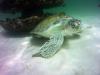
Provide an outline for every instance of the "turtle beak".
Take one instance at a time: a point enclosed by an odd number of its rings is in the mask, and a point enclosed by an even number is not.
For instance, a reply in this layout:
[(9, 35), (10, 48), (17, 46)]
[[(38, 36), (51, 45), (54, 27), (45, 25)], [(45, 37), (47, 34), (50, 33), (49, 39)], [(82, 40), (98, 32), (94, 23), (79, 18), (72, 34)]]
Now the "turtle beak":
[(77, 33), (81, 33), (82, 31), (81, 25), (81, 21), (80, 20), (77, 22), (75, 22), (75, 26), (76, 26)]
[(81, 33), (82, 31), (81, 27), (78, 27), (77, 32), (77, 33)]

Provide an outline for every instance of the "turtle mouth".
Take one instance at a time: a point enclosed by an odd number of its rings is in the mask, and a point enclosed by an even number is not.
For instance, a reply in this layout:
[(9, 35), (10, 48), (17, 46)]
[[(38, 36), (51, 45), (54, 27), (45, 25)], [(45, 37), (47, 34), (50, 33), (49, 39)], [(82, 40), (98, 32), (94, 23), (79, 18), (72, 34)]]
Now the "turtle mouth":
[(75, 27), (77, 28), (73, 28), (73, 33), (81, 33), (82, 31), (81, 32), (81, 27)]

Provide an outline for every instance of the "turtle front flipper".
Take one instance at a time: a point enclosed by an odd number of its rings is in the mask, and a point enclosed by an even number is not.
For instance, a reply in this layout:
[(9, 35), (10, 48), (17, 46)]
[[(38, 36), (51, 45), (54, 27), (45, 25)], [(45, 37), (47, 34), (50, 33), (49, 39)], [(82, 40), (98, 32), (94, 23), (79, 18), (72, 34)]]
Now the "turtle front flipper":
[(49, 58), (55, 55), (58, 51), (62, 45), (64, 40), (64, 37), (62, 33), (58, 32), (55, 33), (51, 36), (49, 41), (47, 42), (40, 48), (39, 53), (38, 53), (32, 56), (40, 56), (45, 58)]

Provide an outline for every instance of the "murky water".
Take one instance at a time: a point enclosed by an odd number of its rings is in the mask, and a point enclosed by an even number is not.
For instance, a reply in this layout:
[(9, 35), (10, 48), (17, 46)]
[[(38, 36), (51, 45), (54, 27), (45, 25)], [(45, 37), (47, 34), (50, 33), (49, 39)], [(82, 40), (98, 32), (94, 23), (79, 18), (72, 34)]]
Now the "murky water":
[[(100, 75), (100, 63), (99, 65), (100, 59), (100, 13), (100, 8), (99, 8), (96, 6), (98, 2), (99, 1), (95, 0), (93, 2), (89, 0), (84, 0), (83, 2), (80, 0), (76, 0), (76, 2), (74, 2), (71, 0), (70, 0), (68, 4), (63, 8), (64, 7), (57, 8), (57, 11), (54, 11), (54, 8), (49, 10), (52, 10), (52, 12), (65, 11), (66, 11), (66, 14), (79, 18), (82, 20), (82, 27), (91, 26), (90, 28), (84, 30), (80, 36), (80, 38), (70, 39), (66, 39), (62, 48), (56, 55), (49, 59), (45, 59), (40, 57), (36, 57), (32, 58), (31, 56), (33, 52), (35, 52), (38, 48), (37, 44), (34, 43), (33, 50), (33, 51), (28, 50), (26, 49), (29, 45), (29, 39), (30, 41), (31, 37), (15, 37), (4, 34), (2, 27), (0, 30), (0, 75)], [(33, 42), (36, 42), (34, 39)], [(61, 10), (59, 9), (64, 8)]]

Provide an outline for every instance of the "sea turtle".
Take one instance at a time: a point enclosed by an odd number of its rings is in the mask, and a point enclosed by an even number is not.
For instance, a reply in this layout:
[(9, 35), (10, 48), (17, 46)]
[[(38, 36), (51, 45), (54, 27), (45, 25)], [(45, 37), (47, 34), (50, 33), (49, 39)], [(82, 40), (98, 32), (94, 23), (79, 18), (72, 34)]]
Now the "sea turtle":
[(42, 46), (39, 50), (39, 52), (34, 55), (33, 53), (33, 56), (40, 55), (45, 58), (49, 58), (53, 56), (58, 52), (62, 45), (64, 41), (64, 36), (71, 36), (71, 35), (80, 33), (81, 29), (81, 25), (80, 27), (81, 21), (72, 17), (68, 16), (65, 15), (67, 14), (60, 13), (59, 14), (53, 15), (48, 17), (38, 24), (36, 28), (34, 30), (33, 29), (31, 33), (39, 36), (49, 38), (49, 41), (48, 41), (43, 45)]

